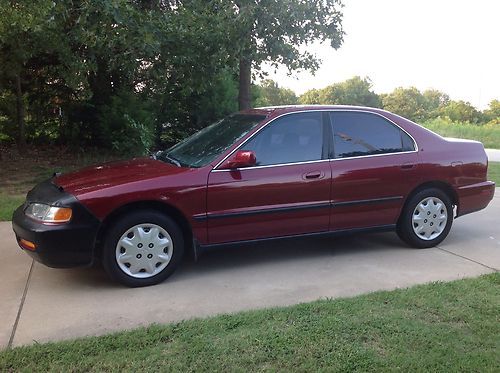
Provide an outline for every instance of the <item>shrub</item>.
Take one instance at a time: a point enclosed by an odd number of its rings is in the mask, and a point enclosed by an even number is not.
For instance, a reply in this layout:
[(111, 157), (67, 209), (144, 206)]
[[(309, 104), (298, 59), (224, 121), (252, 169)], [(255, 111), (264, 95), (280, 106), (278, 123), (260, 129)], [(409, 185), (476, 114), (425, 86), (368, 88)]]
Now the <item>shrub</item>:
[(153, 114), (147, 101), (141, 101), (140, 96), (127, 92), (121, 92), (111, 98), (109, 104), (101, 106), (99, 112), (98, 119), (100, 123), (101, 132), (99, 135), (99, 143), (105, 146), (111, 147), (111, 149), (121, 154), (132, 155), (142, 155), (146, 153), (153, 143), (154, 131), (154, 123)]

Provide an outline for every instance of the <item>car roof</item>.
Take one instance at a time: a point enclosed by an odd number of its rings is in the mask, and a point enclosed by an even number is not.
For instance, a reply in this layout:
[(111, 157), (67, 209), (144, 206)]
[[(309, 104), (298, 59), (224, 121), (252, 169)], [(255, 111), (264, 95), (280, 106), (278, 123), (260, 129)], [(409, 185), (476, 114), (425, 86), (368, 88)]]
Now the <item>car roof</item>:
[(323, 110), (355, 110), (372, 112), (377, 113), (389, 113), (386, 111), (381, 109), (370, 107), (359, 106), (343, 105), (284, 105), (280, 106), (259, 107), (242, 111), (241, 113), (250, 114), (257, 114), (269, 116), (271, 115), (274, 116), (283, 114), (291, 112)]

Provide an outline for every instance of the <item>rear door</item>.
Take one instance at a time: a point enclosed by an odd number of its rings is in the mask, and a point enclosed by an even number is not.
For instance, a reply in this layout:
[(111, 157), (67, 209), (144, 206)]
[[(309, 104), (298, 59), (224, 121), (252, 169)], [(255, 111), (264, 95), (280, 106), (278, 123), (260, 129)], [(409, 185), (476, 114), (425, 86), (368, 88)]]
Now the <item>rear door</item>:
[(291, 113), (278, 118), (267, 125), (239, 148), (241, 150), (251, 150), (256, 153), (257, 166), (232, 170), (221, 170), (215, 169), (209, 174), (207, 202), (208, 236), (210, 244), (328, 231), (329, 223), (331, 172), (328, 157), (328, 134), (330, 130), (323, 118), (327, 113), (317, 112)]
[(331, 164), (332, 170), (332, 193), (331, 230), (338, 230), (386, 226), (396, 223), (405, 198), (419, 182), (419, 164), (417, 146), (413, 139), (397, 125), (380, 115), (372, 112), (350, 111), (330, 112), (330, 119), (333, 126), (333, 151)]

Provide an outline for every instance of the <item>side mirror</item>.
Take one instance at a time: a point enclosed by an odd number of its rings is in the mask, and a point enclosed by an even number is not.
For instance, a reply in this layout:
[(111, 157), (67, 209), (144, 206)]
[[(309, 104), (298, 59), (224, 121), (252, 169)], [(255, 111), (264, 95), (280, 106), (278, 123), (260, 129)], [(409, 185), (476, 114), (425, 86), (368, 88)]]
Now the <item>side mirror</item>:
[(252, 151), (239, 150), (227, 159), (223, 165), (221, 169), (232, 169), (248, 167), (255, 166), (256, 164), (256, 154)]

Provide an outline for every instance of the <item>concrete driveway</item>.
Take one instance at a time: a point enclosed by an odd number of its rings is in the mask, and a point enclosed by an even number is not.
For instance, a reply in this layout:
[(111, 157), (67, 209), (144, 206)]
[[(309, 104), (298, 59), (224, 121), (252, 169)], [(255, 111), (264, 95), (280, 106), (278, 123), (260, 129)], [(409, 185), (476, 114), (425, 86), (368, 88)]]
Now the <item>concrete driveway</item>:
[(452, 280), (497, 271), (500, 267), (500, 188), (496, 188), (496, 197), (486, 210), (457, 219), (448, 238), (438, 248), (419, 250), (405, 247), (393, 233), (370, 234), (330, 239), (300, 239), (214, 251), (206, 254), (196, 263), (187, 262), (165, 283), (148, 288), (130, 289), (111, 283), (101, 268), (81, 269), (51, 269), (34, 262), (17, 247), (9, 222), (0, 223), (0, 236), (3, 240), (0, 246), (1, 269), (0, 294), (0, 348), (91, 335), (97, 335), (154, 323), (164, 323), (190, 318), (264, 307), (288, 305), (328, 297), (344, 297), (384, 289), (392, 289), (439, 280)]
[(500, 162), (500, 150), (498, 149), (485, 149), (486, 152), (489, 160), (491, 162)]

